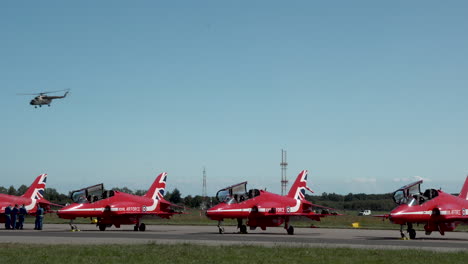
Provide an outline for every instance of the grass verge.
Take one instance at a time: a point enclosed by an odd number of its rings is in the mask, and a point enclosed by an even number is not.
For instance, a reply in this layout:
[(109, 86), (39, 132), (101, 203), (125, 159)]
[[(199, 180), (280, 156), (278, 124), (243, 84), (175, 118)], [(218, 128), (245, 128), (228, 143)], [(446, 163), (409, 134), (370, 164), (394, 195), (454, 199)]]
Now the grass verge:
[(227, 263), (266, 263), (270, 264), (279, 263), (351, 263), (422, 263), (426, 264), (455, 263), (464, 263), (468, 257), (468, 252), (434, 252), (418, 250), (391, 250), (328, 248), (303, 248), (244, 246), (205, 246), (189, 244), (169, 245), (152, 244), (136, 245), (33, 245), (11, 244), (0, 244), (0, 263), (7, 263), (128, 263), (185, 263), (214, 263), (218, 264)]

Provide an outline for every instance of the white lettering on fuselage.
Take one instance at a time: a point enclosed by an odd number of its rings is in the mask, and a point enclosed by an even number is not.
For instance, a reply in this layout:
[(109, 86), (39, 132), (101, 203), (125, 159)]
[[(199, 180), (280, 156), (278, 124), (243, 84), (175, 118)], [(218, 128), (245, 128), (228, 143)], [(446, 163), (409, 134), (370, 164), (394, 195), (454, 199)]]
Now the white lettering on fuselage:
[(123, 212), (128, 211), (137, 212), (141, 211), (141, 208), (139, 207), (117, 207), (115, 208), (111, 208), (111, 211)]
[(461, 215), (461, 210), (452, 210), (451, 213), (453, 215)]

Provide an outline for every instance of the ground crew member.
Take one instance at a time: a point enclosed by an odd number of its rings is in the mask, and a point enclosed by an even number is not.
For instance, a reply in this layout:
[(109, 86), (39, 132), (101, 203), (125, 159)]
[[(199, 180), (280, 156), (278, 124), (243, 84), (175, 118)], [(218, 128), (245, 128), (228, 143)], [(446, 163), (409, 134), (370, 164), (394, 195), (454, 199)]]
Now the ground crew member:
[(15, 204), (15, 206), (11, 211), (11, 227), (12, 229), (16, 229), (17, 216), (19, 212), (18, 205), (19, 204)]
[(27, 214), (27, 208), (26, 210), (24, 203), (21, 208), (19, 210), (19, 214), (18, 229), (23, 229), (23, 225), (24, 223), (25, 217)]
[(11, 205), (7, 205), (9, 206), (5, 207), (5, 229), (11, 229)]
[(35, 228), (33, 229), (38, 230), (42, 230), (43, 219), (44, 209), (40, 207), (40, 205), (39, 204), (36, 213)]

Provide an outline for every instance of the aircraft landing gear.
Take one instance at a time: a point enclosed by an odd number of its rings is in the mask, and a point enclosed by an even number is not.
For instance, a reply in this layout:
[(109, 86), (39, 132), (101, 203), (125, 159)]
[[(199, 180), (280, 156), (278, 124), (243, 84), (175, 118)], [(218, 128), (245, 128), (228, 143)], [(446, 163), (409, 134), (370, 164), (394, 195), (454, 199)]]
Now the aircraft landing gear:
[(240, 229), (240, 233), (243, 234), (247, 234), (247, 226), (245, 225), (241, 225)]
[(293, 235), (294, 233), (294, 227), (291, 225), (289, 225), (289, 217), (286, 217), (285, 219), (285, 223), (284, 230), (285, 228), (288, 234), (289, 235)]
[(219, 234), (223, 234), (224, 232), (224, 227), (222, 227), (222, 221), (220, 221), (222, 220), (218, 221), (218, 225), (217, 225), (219, 230)]
[(70, 225), (69, 223), (72, 232), (80, 231), (77, 226), (78, 225), (73, 224), (73, 220), (74, 219), (70, 220)]
[[(409, 237), (409, 239), (415, 239), (416, 237), (416, 232), (414, 228), (412, 223), (407, 223), (407, 230)], [(406, 240), (407, 239), (408, 239), (403, 231), (403, 229), (404, 225), (400, 225), (400, 230), (401, 238)]]
[(416, 237), (416, 232), (414, 228), (413, 230), (413, 224), (411, 223), (407, 223), (408, 229), (407, 229), (410, 239), (415, 239)]
[(146, 230), (146, 225), (143, 223), (136, 223), (134, 227), (134, 231), (142, 231), (142, 232)]
[(243, 224), (243, 222), (241, 218), (239, 218), (237, 219), (238, 225), (236, 226), (240, 229), (240, 233), (243, 234), (247, 234), (247, 226)]
[(99, 227), (100, 232), (101, 231), (105, 231), (106, 227), (107, 227), (106, 224), (100, 224), (98, 225)]

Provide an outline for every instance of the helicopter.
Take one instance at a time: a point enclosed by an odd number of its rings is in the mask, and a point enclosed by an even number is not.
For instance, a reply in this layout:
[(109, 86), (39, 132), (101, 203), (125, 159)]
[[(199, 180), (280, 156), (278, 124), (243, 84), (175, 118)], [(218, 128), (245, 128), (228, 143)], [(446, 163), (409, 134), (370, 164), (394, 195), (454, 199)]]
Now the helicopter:
[[(53, 99), (61, 99), (66, 97), (69, 92), (70, 89), (66, 89), (62, 90), (52, 91), (38, 93), (24, 94), (18, 94), (21, 95), (38, 95), (30, 101), (30, 105), (34, 105), (35, 108), (37, 108), (37, 106), (42, 107), (42, 105), (48, 105), (50, 108), (50, 105)], [(63, 96), (49, 96), (46, 94), (60, 92), (62, 91), (66, 91)]]

